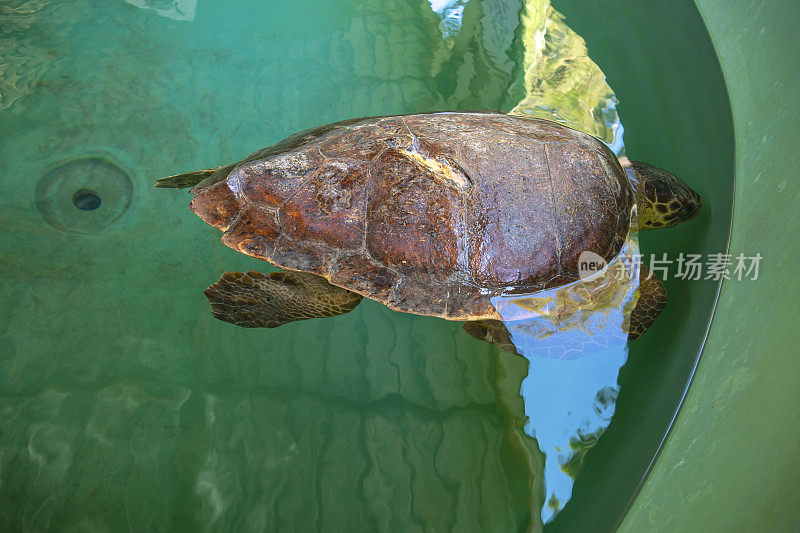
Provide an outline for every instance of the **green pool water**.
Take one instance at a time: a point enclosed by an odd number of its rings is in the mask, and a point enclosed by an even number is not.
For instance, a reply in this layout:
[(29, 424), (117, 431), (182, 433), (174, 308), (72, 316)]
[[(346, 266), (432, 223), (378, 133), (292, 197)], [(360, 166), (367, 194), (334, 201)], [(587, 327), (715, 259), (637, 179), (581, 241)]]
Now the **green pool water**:
[[(262, 268), (259, 263), (218, 244), (219, 234), (188, 212), (186, 192), (153, 189), (153, 178), (234, 160), (300, 129), (355, 116), (451, 109), (510, 109), (519, 99), (522, 76), (521, 1), (467, 1), (459, 25), (451, 26), (424, 1), (198, 2), (192, 21), (186, 3), (136, 3), (39, 0), (0, 10), (3, 89), (0, 105), (0, 223), (2, 325), (0, 341), (0, 526), (15, 530), (187, 530), (502, 531), (540, 529), (542, 459), (533, 440), (523, 434), (524, 411), (519, 391), (528, 363), (463, 335), (459, 323), (395, 313), (370, 300), (338, 319), (291, 324), (275, 330), (243, 330), (212, 319), (201, 291), (223, 271)], [(727, 249), (733, 193), (733, 129), (724, 82), (708, 35), (693, 3), (554, 2), (617, 94), (628, 156), (667, 168), (686, 179), (705, 198), (702, 216), (692, 223), (639, 237), (644, 254), (712, 253)], [(703, 344), (719, 283), (668, 279), (669, 304), (650, 332), (630, 347), (612, 425), (587, 455), (570, 502), (545, 530), (610, 530), (622, 519), (676, 413)], [(118, 171), (97, 171), (98, 186), (119, 215), (74, 229), (69, 219), (56, 228), (41, 214), (42, 179), (63, 164), (85, 157), (108, 161), (130, 180), (102, 181)]]

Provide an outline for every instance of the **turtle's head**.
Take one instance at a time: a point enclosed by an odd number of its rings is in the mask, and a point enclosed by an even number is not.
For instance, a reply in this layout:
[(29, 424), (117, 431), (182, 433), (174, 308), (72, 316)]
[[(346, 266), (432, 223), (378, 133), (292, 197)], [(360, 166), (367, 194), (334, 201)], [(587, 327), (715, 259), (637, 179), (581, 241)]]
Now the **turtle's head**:
[(686, 183), (676, 176), (666, 171), (648, 164), (631, 160), (630, 164), (634, 171), (637, 182), (636, 186), (639, 214), (639, 230), (669, 227), (693, 219), (698, 215), (702, 202), (700, 195), (691, 189)]

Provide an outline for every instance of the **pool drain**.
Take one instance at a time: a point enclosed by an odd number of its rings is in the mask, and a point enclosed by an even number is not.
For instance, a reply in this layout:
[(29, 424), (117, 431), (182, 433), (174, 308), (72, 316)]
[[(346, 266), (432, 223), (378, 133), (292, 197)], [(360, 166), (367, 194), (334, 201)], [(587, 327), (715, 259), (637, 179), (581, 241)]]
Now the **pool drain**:
[(36, 204), (44, 219), (54, 228), (66, 232), (87, 234), (98, 233), (114, 223), (129, 207), (132, 195), (132, 182), (126, 173), (118, 166), (104, 157), (94, 156), (77, 159), (57, 166), (44, 175), (37, 186), (36, 197)]
[(91, 211), (99, 208), (102, 202), (99, 196), (95, 192), (85, 189), (79, 189), (73, 196), (73, 204), (79, 209), (86, 211)]

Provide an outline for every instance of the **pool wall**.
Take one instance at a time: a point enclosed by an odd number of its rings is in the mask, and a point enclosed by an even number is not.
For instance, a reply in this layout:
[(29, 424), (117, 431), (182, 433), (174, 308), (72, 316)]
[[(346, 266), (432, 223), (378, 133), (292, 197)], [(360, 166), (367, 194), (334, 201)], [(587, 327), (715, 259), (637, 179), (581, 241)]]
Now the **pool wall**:
[(798, 168), (800, 160), (797, 126), (800, 121), (800, 38), (796, 30), (800, 22), (800, 4), (791, 0), (771, 2), (754, 1), (700, 0), (696, 1), (714, 42), (724, 72), (733, 111), (736, 143), (735, 198), (730, 254), (763, 255), (758, 281), (728, 281), (724, 282), (706, 346), (689, 392), (668, 439), (641, 492), (621, 526), (620, 531), (796, 530), (800, 525), (800, 411), (797, 407), (800, 370), (797, 327), (799, 283), (793, 271), (800, 255), (800, 245), (794, 234), (800, 225)]

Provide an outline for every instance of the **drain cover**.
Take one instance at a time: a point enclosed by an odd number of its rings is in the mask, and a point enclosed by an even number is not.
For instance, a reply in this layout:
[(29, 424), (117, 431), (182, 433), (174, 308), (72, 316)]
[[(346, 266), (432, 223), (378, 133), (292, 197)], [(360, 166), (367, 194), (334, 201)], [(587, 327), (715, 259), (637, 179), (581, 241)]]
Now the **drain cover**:
[(47, 222), (53, 227), (62, 231), (85, 234), (98, 233), (112, 224), (121, 216), (130, 205), (133, 187), (130, 179), (124, 171), (116, 165), (103, 157), (87, 157), (68, 162), (52, 169), (39, 181), (36, 193), (36, 205)]

